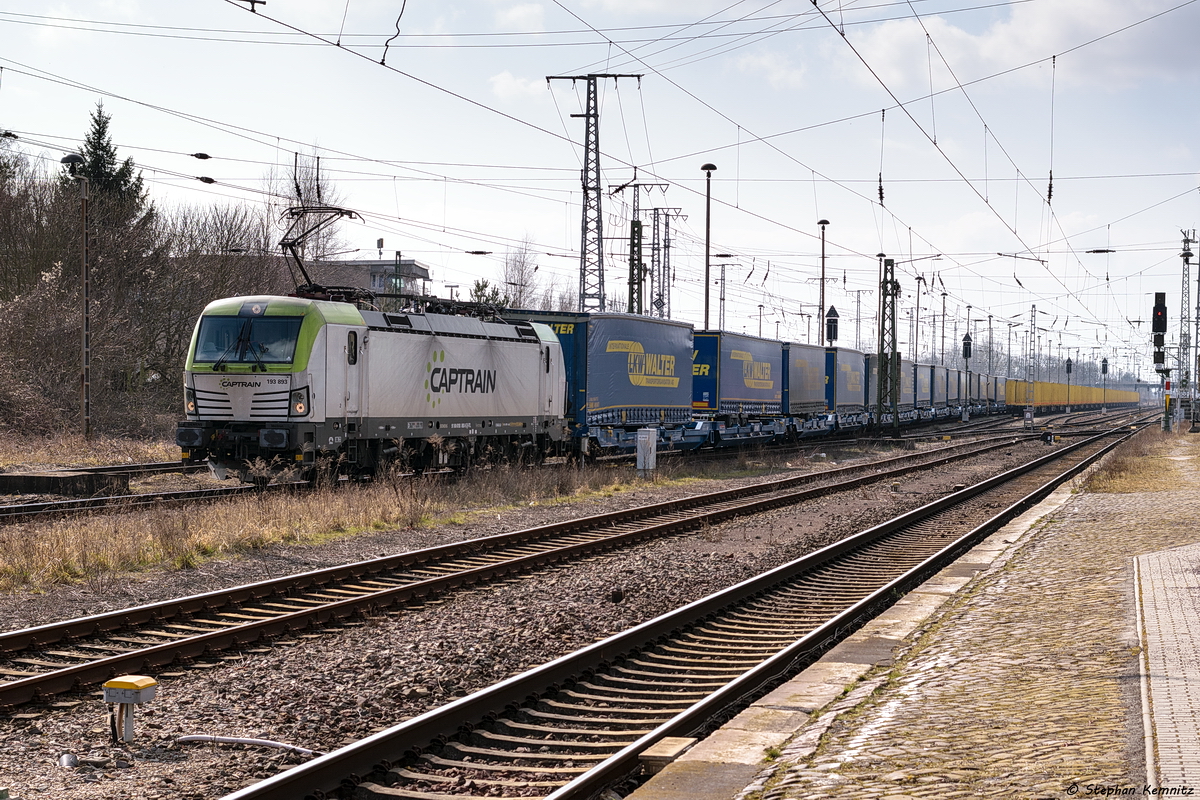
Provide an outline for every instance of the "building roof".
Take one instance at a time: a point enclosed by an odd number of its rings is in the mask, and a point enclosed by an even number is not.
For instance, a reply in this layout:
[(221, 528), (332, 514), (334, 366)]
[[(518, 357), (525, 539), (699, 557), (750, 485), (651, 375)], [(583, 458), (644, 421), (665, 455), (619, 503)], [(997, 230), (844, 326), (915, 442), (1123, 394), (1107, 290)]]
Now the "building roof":
[(430, 268), (414, 259), (362, 259), (339, 261), (306, 261), (306, 268), (314, 281), (321, 284), (333, 286), (354, 286), (378, 292), (397, 292), (417, 280), (430, 280)]

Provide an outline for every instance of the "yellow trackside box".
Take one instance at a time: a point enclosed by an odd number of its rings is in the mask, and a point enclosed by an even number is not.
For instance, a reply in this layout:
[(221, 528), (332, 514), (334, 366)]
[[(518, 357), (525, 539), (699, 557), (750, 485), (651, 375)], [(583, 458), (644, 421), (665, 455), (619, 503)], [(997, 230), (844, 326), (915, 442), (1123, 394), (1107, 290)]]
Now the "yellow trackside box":
[(103, 684), (104, 698), (105, 703), (124, 704), (140, 704), (154, 699), (158, 684), (152, 677), (131, 675), (114, 678)]

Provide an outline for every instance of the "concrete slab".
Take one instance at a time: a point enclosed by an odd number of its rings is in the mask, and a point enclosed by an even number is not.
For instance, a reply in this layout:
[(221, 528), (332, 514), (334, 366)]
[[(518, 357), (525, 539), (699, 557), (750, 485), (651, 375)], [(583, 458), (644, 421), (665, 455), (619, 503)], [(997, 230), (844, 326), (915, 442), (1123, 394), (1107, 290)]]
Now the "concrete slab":
[(780, 709), (791, 709), (809, 714), (826, 705), (844, 693), (848, 686), (855, 682), (863, 672), (862, 665), (835, 661), (827, 655), (791, 680), (773, 690), (758, 701), (756, 706)]
[(721, 763), (690, 761), (676, 761), (654, 777), (652, 781), (641, 787), (630, 797), (636, 797), (640, 800), (727, 800), (737, 795), (754, 777), (760, 768), (761, 764)]
[(790, 732), (795, 730), (797, 725), (802, 725), (807, 721), (808, 713), (797, 709), (755, 705), (744, 710), (723, 726), (730, 729), (757, 732)]
[(1168, 787), (1200, 785), (1200, 732), (1195, 724), (1200, 715), (1200, 665), (1196, 659), (1196, 642), (1200, 640), (1200, 545), (1193, 544), (1137, 557), (1138, 593), (1138, 614), (1141, 622), (1144, 648), (1142, 661), (1145, 695), (1149, 702), (1147, 733), (1152, 745), (1147, 750), (1151, 785)]
[(782, 737), (790, 736), (792, 730), (772, 731), (752, 731), (727, 727), (723, 727), (694, 746), (674, 763), (694, 762), (749, 765), (761, 769), (768, 748), (778, 745)]

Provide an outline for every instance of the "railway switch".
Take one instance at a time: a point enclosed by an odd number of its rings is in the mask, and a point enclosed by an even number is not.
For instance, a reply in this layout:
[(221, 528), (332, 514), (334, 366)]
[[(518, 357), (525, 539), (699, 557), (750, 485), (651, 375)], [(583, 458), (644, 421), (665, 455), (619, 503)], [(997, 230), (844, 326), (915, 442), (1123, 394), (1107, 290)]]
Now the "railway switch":
[(110, 726), (114, 741), (132, 742), (134, 738), (134, 706), (146, 703), (154, 699), (158, 686), (157, 680), (147, 676), (127, 675), (111, 679), (103, 685), (104, 702), (117, 707), (110, 712)]

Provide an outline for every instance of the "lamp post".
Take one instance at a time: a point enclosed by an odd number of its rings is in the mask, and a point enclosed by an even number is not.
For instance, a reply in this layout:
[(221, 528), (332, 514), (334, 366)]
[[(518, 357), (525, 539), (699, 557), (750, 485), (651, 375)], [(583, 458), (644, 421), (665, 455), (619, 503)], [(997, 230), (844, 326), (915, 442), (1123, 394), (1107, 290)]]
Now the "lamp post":
[(923, 275), (918, 274), (916, 278), (917, 285), (916, 302), (914, 317), (917, 321), (916, 325), (913, 350), (913, 360), (915, 364), (920, 355), (919, 347), (920, 331), (920, 324), (919, 320), (921, 287), (925, 283), (925, 279)]
[(88, 178), (84, 175), (78, 174), (78, 167), (86, 162), (80, 154), (70, 153), (62, 158), (60, 163), (67, 165), (71, 176), (80, 184), (82, 242), (81, 265), (82, 298), (81, 307), (82, 314), (81, 335), (81, 397), (82, 431), (85, 439), (90, 439), (91, 434), (90, 395), (90, 289), (88, 211)]
[(989, 376), (994, 376), (993, 363), (993, 329), (992, 325), (993, 315), (988, 314), (988, 372)]
[(710, 289), (711, 212), (711, 175), (717, 168), (713, 163), (706, 163), (701, 166), (701, 170), (705, 172), (706, 178), (706, 217), (705, 234), (704, 313), (704, 329), (709, 331)]
[(1011, 348), (1012, 340), (1012, 328), (1021, 326), (1023, 323), (1006, 322), (1007, 328), (1007, 353), (1006, 378), (1012, 378), (1012, 352)]
[[(830, 224), (827, 219), (822, 219), (817, 222), (820, 227), (821, 249), (821, 270), (819, 296), (819, 317), (826, 313), (825, 300), (826, 258), (826, 245), (825, 230), (827, 225)], [(827, 343), (823, 332), (820, 332), (820, 342), (823, 346)]]

